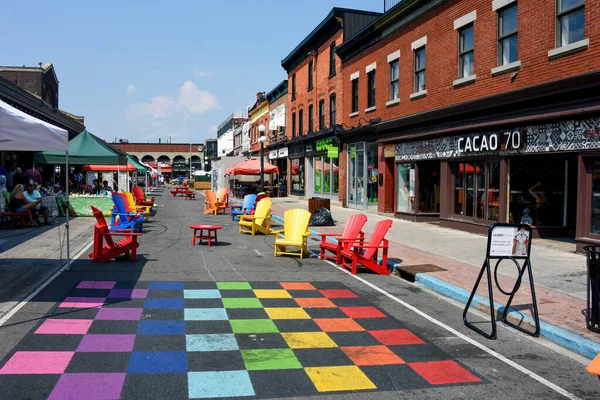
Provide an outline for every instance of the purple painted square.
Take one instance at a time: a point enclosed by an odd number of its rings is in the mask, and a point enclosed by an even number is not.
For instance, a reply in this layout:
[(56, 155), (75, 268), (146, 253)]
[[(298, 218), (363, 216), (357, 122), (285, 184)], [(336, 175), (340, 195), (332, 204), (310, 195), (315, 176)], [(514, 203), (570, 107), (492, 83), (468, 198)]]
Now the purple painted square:
[(101, 308), (96, 315), (95, 320), (140, 320), (143, 310), (142, 308)]
[(116, 284), (116, 282), (112, 281), (82, 281), (77, 287), (77, 289), (112, 289)]
[(79, 399), (94, 400), (112, 400), (120, 398), (126, 374), (124, 373), (65, 373), (60, 378), (50, 395), (49, 400), (75, 400)]
[(124, 298), (128, 299), (139, 298), (146, 298), (148, 293), (148, 289), (113, 289), (108, 293), (108, 298)]
[(79, 352), (129, 352), (133, 351), (133, 347), (136, 335), (132, 334), (89, 334), (84, 336), (76, 351)]

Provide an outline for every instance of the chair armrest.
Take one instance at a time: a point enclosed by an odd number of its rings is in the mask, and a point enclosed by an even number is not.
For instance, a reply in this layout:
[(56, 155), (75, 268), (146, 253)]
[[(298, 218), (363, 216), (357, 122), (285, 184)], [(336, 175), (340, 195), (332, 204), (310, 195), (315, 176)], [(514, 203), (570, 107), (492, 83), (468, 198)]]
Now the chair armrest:
[(242, 205), (230, 205), (229, 207), (232, 209), (240, 209), (240, 210), (242, 209)]
[(311, 233), (310, 232), (306, 232), (302, 234), (302, 235), (307, 237), (311, 235)]
[(115, 231), (108, 233), (99, 233), (103, 236), (142, 236), (142, 234), (140, 233), (130, 233), (129, 231), (127, 232), (113, 232)]
[(378, 248), (388, 248), (388, 246), (386, 245), (376, 245), (378, 246), (372, 245), (355, 245), (357, 246), (352, 246), (356, 249), (360, 248), (361, 249)]
[(340, 233), (320, 233), (315, 235), (323, 237), (334, 236), (339, 237), (343, 235)]
[(277, 230), (271, 231), (271, 234), (273, 234), (277, 235), (284, 232), (286, 230), (282, 229), (281, 230)]

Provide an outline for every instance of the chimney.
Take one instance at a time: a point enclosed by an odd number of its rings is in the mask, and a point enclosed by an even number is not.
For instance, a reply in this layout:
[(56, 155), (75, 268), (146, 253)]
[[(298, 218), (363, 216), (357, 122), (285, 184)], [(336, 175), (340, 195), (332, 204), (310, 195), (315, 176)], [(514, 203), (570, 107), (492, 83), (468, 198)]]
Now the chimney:
[(159, 145), (161, 142), (161, 138), (159, 138), (158, 141)]
[(259, 99), (263, 97), (263, 93), (265, 92), (258, 92), (256, 96), (256, 100), (258, 101)]
[(42, 62), (38, 62), (39, 68), (43, 67), (42, 66)]

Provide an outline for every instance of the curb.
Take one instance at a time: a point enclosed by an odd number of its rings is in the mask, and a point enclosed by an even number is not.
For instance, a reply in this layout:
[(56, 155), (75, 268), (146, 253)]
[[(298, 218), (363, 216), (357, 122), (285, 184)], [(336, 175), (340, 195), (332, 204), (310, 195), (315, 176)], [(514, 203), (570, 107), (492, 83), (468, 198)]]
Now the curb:
[[(593, 359), (596, 355), (600, 354), (600, 344), (594, 341), (583, 337), (578, 334), (545, 322), (540, 320), (540, 335), (552, 342), (560, 346), (583, 356), (589, 359)], [(469, 291), (423, 273), (417, 273), (415, 276), (415, 283), (445, 296), (466, 304), (470, 295)], [(507, 319), (513, 324), (518, 325), (525, 329), (535, 330), (535, 324), (533, 318), (510, 307)], [(472, 306), (483, 312), (489, 314), (490, 310), (490, 303), (488, 298), (476, 294), (473, 299)], [(494, 307), (496, 315), (504, 313), (505, 307), (501, 304), (494, 301)], [(388, 268), (393, 272), (402, 265), (393, 261), (388, 261)], [(283, 223), (283, 218), (277, 215), (271, 217), (279, 222)], [(309, 228), (310, 234), (317, 234), (321, 232)], [(328, 238), (327, 240), (337, 244), (336, 238)]]
[[(558, 345), (583, 356), (592, 360), (600, 351), (600, 344), (594, 341), (583, 337), (575, 333), (540, 320), (540, 335)], [(460, 302), (466, 304), (470, 295), (469, 291), (423, 273), (417, 273), (415, 276), (415, 283), (451, 298)], [(526, 329), (536, 329), (533, 318), (514, 309), (510, 308), (507, 318), (512, 323), (520, 326)], [(481, 311), (489, 314), (490, 310), (490, 304), (489, 299), (476, 294), (473, 299), (472, 306)], [(505, 307), (499, 303), (494, 302), (495, 313), (500, 314), (504, 312)]]

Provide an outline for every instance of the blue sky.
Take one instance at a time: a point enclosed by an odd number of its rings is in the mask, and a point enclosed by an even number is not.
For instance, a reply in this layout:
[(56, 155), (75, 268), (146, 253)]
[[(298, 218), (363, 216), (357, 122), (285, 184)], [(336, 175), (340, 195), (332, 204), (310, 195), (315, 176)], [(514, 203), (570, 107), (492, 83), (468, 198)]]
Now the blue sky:
[(0, 0), (0, 15), (3, 33), (12, 32), (10, 40), (3, 40), (0, 65), (19, 65), (36, 66), (38, 62), (53, 62), (60, 83), (59, 90), (59, 108), (84, 117), (88, 130), (110, 141), (115, 138), (127, 138), (131, 142), (157, 142), (159, 137), (166, 141), (170, 135), (173, 142), (203, 141), (207, 138), (216, 136), (216, 127), (232, 112), (246, 110), (259, 91), (269, 91), (287, 77), (279, 62), (327, 15), (333, 6), (381, 11), (383, 7), (383, 0), (309, 0), (301, 1), (272, 0), (256, 1), (134, 1), (130, 0), (93, 2), (83, 1), (22, 1)]

